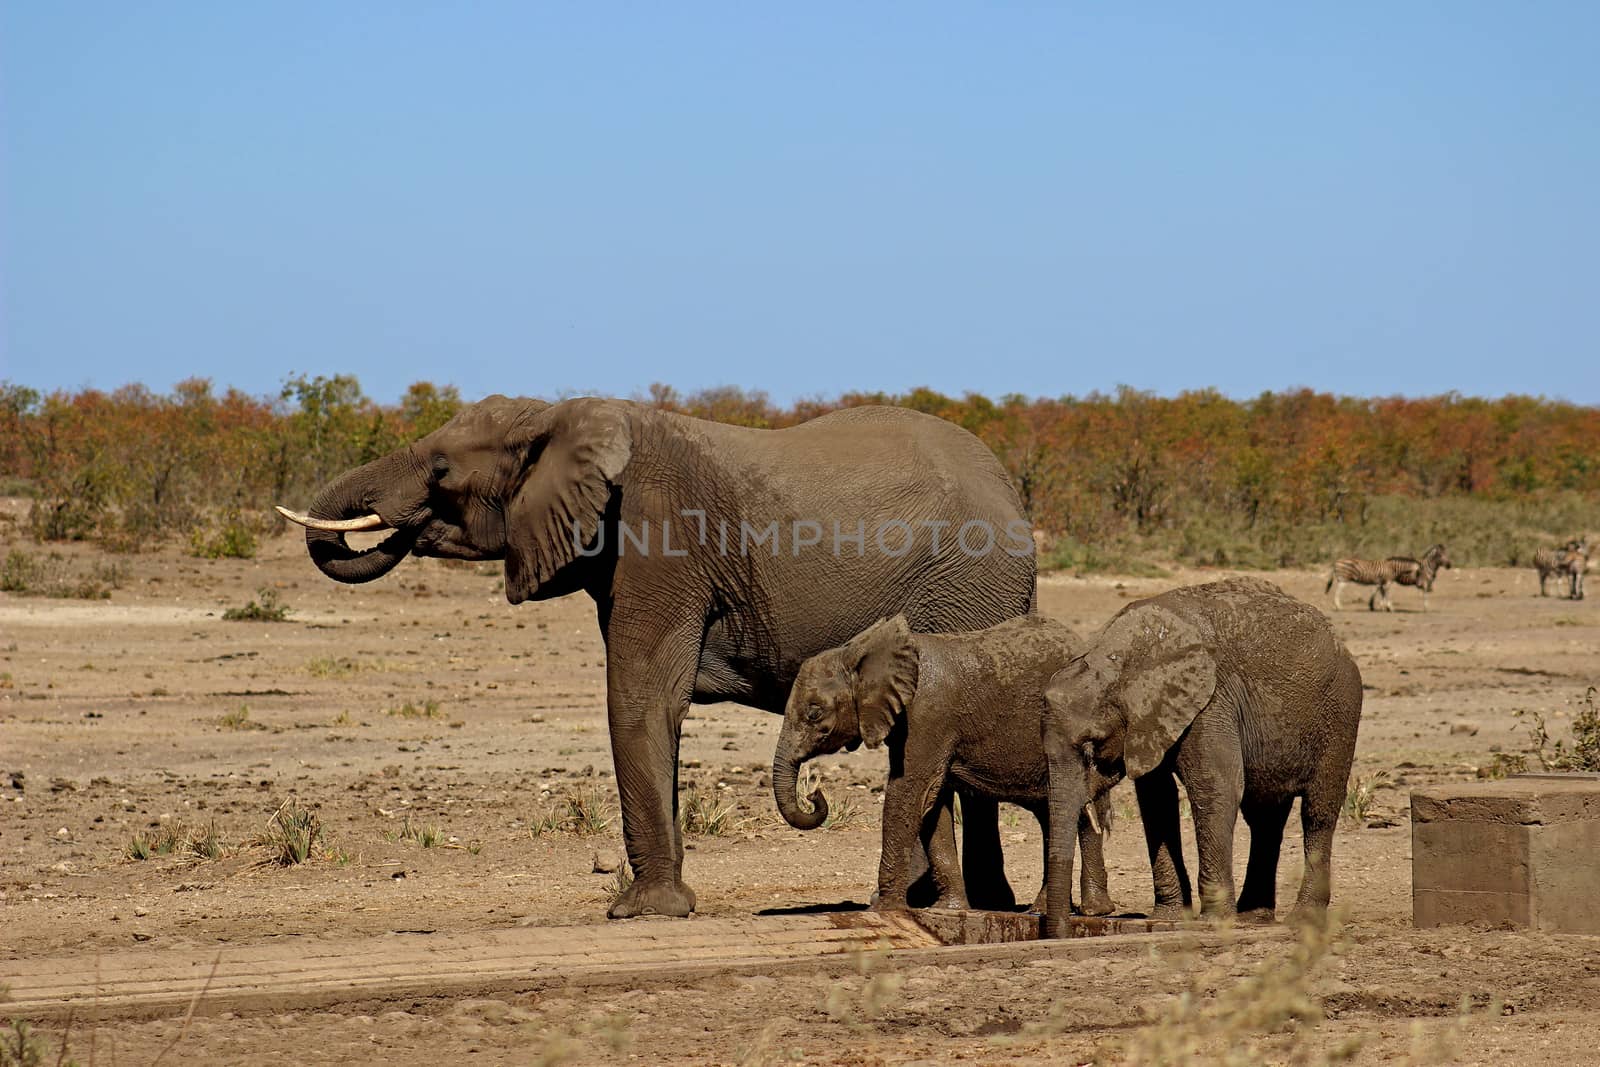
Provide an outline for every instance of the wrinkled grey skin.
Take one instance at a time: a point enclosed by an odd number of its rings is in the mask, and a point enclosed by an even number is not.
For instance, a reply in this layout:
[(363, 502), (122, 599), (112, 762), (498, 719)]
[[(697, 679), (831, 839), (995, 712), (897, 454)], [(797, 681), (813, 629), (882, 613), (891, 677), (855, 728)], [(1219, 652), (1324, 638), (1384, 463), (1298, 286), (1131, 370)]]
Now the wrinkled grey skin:
[[(397, 532), (366, 553), (351, 551), (342, 534), (307, 530), (308, 552), (324, 574), (344, 582), (372, 581), (409, 554), (504, 562), (504, 592), (512, 604), (584, 591), (594, 599), (607, 652), (607, 705), (627, 852), (636, 880), (609, 910), (612, 917), (689, 914), (695, 897), (681, 877), (683, 851), (676, 817), (679, 729), (691, 702), (735, 701), (781, 713), (797, 668), (807, 657), (845, 641), (879, 618), (903, 612), (916, 631), (975, 630), (1031, 610), (1034, 595), (1033, 546), (972, 556), (951, 551), (951, 533), (967, 520), (987, 520), (997, 532), (1022, 519), (1019, 501), (999, 463), (979, 440), (950, 423), (903, 409), (862, 407), (832, 413), (792, 428), (768, 431), (711, 423), (624, 401), (581, 397), (555, 404), (495, 396), (470, 406), (429, 436), (342, 476), (318, 493), (310, 512), (317, 519), (353, 519), (374, 513)], [(836, 557), (829, 542), (794, 553), (786, 531), (780, 553), (737, 551), (741, 520), (759, 529), (797, 519), (872, 531), (886, 520), (949, 522), (940, 554), (934, 554), (926, 528), (908, 553), (894, 559), (867, 542), (862, 556), (848, 543)], [(649, 555), (618, 543), (618, 522), (653, 537)], [(733, 528), (731, 552), (719, 545), (718, 524)], [(672, 522), (671, 555), (660, 542), (661, 521)]]
[[(1306, 870), (1295, 911), (1320, 914), (1329, 902), (1331, 845), (1346, 791), (1362, 706), (1362, 683), (1358, 668), (1322, 614), (1258, 578), (1234, 578), (1166, 593), (1128, 605), (1089, 641), (1085, 654), (1058, 673), (1046, 689), (1045, 741), (1052, 812), (1076, 812), (1104, 781), (1133, 777), (1152, 864), (1158, 917), (1182, 917), (1192, 902), (1181, 852), (1175, 773), (1186, 789), (1194, 819), (1202, 914), (1272, 920), (1276, 904), (1276, 874), (1284, 827), (1294, 798), (1301, 798)], [(1049, 836), (1047, 936), (1064, 933), (1067, 898), (1054, 889), (1069, 882), (1072, 865), (1072, 839), (1056, 827)], [(1235, 821), (1241, 813), (1250, 829), (1250, 853), (1243, 890), (1234, 897), (1232, 846)]]
[[(879, 622), (840, 647), (817, 654), (803, 663), (792, 688), (773, 762), (774, 795), (780, 811), (791, 824), (806, 830), (821, 824), (828, 812), (820, 790), (812, 794), (813, 811), (805, 812), (797, 796), (797, 772), (807, 759), (865, 744), (871, 749), (887, 743), (891, 768), (885, 791), (877, 907), (905, 908), (919, 839), (927, 849), (942, 907), (968, 908), (954, 851), (942, 847), (935, 820), (948, 819), (952, 793), (961, 796), (966, 844), (965, 867), (991, 864), (1001, 896), (970, 901), (972, 906), (1001, 909), (1016, 904), (999, 856), (982, 850), (989, 833), (998, 800), (1016, 803), (1033, 811), (1048, 835), (1046, 766), (1042, 748), (1043, 693), (1048, 680), (1082, 650), (1082, 641), (1066, 626), (1034, 615), (964, 634), (913, 634), (903, 615)], [(1072, 813), (1083, 855), (1081, 901), (1084, 914), (1110, 914), (1102, 838), (1086, 814)], [(1103, 795), (1097, 808), (1101, 829), (1110, 829), (1110, 796)], [(1043, 888), (1034, 910), (1046, 902)], [(985, 830), (975, 847), (972, 834)]]

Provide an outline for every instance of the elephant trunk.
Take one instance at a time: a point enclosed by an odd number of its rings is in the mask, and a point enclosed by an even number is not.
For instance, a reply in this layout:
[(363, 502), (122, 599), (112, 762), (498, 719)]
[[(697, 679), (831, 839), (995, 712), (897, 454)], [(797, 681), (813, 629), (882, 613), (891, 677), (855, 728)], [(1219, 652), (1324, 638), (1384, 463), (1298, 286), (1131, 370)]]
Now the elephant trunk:
[(803, 760), (786, 725), (779, 741), (773, 760), (772, 780), (775, 800), (783, 818), (792, 826), (806, 831), (820, 827), (828, 816), (829, 806), (820, 787), (814, 790), (809, 798), (813, 809), (808, 812), (800, 806), (797, 791), (798, 771)]
[(1105, 841), (1110, 831), (1113, 815), (1109, 793), (1104, 793), (1085, 807), (1078, 826), (1078, 838), (1082, 864), (1080, 880), (1079, 909), (1084, 915), (1099, 916), (1110, 914), (1114, 907), (1110, 897), (1104, 854)]
[[(358, 551), (349, 547), (343, 531), (308, 528), (306, 532), (307, 549), (313, 562), (323, 574), (342, 583), (352, 584), (368, 582), (383, 576), (408, 555), (417, 540), (419, 530), (401, 528), (376, 546)], [(372, 515), (376, 510), (372, 501), (390, 489), (396, 480), (408, 474), (401, 459), (406, 453), (402, 450), (346, 473), (324, 487), (312, 502), (309, 515), (315, 518), (339, 520)]]
[(1063, 760), (1051, 759), (1049, 769), (1049, 831), (1046, 860), (1046, 913), (1044, 919), (1044, 936), (1050, 939), (1069, 936), (1074, 857), (1080, 818), (1089, 799), (1087, 770), (1085, 764), (1070, 758)]

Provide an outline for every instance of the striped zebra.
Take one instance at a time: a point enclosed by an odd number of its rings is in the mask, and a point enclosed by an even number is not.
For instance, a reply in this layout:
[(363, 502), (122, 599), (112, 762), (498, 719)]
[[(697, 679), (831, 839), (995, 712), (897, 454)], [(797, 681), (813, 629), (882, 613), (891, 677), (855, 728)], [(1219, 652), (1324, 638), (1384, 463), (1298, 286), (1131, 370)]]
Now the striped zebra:
[(1369, 610), (1376, 610), (1380, 604), (1385, 611), (1393, 611), (1389, 590), (1392, 585), (1415, 586), (1423, 592), (1423, 609), (1427, 611), (1427, 600), (1438, 570), (1453, 567), (1443, 544), (1434, 544), (1419, 558), (1395, 556), (1380, 560), (1346, 558), (1337, 560), (1333, 565), (1324, 593), (1332, 592), (1335, 610), (1341, 607), (1340, 595), (1345, 584), (1377, 586), (1369, 601)]
[(1569, 583), (1569, 597), (1575, 600), (1583, 599), (1583, 577), (1587, 568), (1588, 548), (1586, 538), (1570, 540), (1561, 548), (1541, 547), (1534, 553), (1533, 564), (1539, 576), (1540, 597), (1548, 595), (1546, 589), (1548, 580), (1553, 577), (1559, 581), (1565, 578)]

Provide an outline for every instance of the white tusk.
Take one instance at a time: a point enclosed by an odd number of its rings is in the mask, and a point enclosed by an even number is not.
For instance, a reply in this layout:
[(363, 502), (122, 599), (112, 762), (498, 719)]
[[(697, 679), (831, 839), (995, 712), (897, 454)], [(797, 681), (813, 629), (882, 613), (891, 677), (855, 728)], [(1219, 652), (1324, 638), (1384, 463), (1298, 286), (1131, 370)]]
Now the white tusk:
[(356, 518), (337, 520), (320, 519), (305, 515), (280, 506), (275, 506), (275, 510), (285, 518), (292, 522), (311, 529), (334, 532), (353, 532), (386, 528), (389, 524), (376, 513)]
[(1094, 803), (1091, 801), (1085, 808), (1086, 813), (1092, 830), (1098, 836), (1103, 833), (1096, 814)]

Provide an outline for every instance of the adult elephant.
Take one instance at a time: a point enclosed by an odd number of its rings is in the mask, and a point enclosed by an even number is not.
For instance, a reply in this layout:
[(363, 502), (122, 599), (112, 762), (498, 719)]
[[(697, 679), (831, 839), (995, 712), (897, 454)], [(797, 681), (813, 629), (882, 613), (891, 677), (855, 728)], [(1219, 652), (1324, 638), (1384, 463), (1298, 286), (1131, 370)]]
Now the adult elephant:
[[(992, 453), (972, 435), (943, 420), (902, 409), (858, 406), (790, 428), (762, 430), (711, 423), (625, 401), (583, 397), (556, 403), (493, 396), (466, 408), (434, 433), (335, 479), (315, 497), (308, 516), (279, 509), (307, 528), (308, 553), (324, 574), (343, 582), (370, 582), (410, 555), (504, 561), (504, 589), (511, 604), (585, 591), (595, 600), (607, 654), (608, 717), (628, 855), (636, 880), (609, 910), (612, 917), (689, 914), (696, 898), (682, 879), (682, 844), (676, 816), (679, 736), (690, 703), (731, 700), (780, 714), (801, 661), (844, 642), (880, 618), (903, 614), (917, 632), (977, 630), (1031, 610), (1035, 585), (1033, 544), (1016, 495)], [(393, 529), (376, 547), (354, 552), (345, 541), (347, 531)]]

